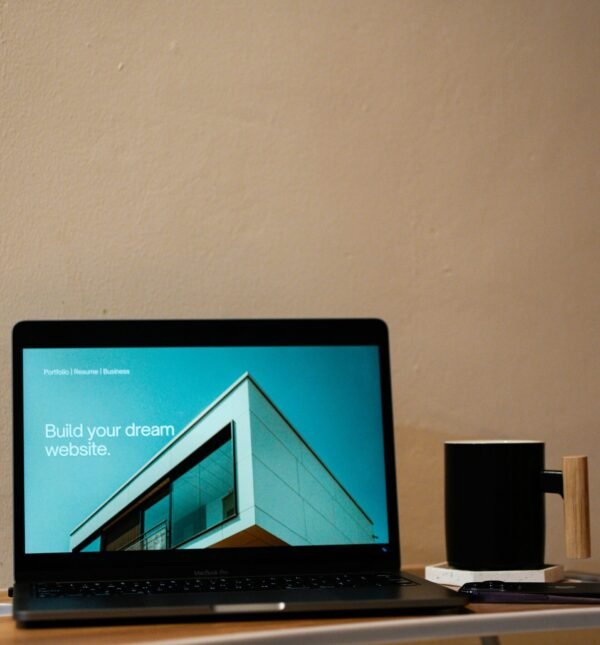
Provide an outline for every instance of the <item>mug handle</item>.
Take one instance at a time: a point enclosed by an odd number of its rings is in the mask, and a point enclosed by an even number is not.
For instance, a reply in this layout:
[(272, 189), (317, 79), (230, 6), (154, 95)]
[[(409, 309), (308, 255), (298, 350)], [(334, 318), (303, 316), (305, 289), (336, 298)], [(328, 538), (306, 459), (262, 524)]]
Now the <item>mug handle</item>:
[(591, 557), (591, 543), (589, 505), (588, 470), (587, 456), (564, 456), (563, 461), (563, 480), (564, 514), (566, 549), (566, 557), (572, 559), (583, 559)]

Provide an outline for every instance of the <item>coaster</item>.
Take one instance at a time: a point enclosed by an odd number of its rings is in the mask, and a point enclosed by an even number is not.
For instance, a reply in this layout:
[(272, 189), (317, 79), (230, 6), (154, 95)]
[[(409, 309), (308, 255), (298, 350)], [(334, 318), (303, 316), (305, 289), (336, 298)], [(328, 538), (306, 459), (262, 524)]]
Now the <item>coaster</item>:
[(455, 569), (444, 562), (426, 566), (425, 571), (425, 579), (439, 584), (459, 587), (470, 582), (483, 582), (493, 580), (499, 580), (505, 582), (542, 582), (551, 583), (558, 582), (564, 579), (563, 565), (547, 565), (544, 569), (532, 570), (508, 570), (476, 571)]

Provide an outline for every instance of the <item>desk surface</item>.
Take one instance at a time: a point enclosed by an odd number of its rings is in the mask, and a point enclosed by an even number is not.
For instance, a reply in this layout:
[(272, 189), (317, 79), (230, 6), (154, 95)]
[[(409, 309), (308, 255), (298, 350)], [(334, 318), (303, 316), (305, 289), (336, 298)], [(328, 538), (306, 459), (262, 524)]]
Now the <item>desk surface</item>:
[[(486, 636), (525, 632), (600, 628), (600, 605), (588, 606), (470, 604), (467, 608), (473, 613), (439, 615), (374, 618), (324, 618), (228, 621), (200, 621), (179, 623), (33, 628), (28, 629), (18, 628), (10, 615), (0, 617), (0, 643), (81, 643), (104, 643), (114, 645), (129, 643), (160, 643), (164, 645), (259, 643), (290, 645), (305, 645), (328, 642), (379, 643), (399, 642), (424, 639), (438, 639), (465, 636)], [(0, 596), (0, 602), (8, 602), (7, 596)]]

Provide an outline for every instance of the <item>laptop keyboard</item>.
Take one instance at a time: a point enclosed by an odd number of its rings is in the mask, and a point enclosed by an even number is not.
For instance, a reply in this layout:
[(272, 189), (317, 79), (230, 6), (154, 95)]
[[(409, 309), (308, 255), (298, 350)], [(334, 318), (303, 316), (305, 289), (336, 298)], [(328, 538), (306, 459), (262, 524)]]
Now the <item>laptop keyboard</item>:
[(39, 583), (35, 586), (37, 596), (43, 598), (59, 597), (110, 596), (121, 596), (175, 593), (232, 592), (267, 590), (287, 590), (353, 588), (369, 586), (384, 586), (388, 585), (405, 586), (418, 584), (404, 577), (383, 574), (369, 575), (342, 575), (275, 576), (265, 577), (256, 576), (244, 577), (208, 577), (184, 579), (138, 580)]

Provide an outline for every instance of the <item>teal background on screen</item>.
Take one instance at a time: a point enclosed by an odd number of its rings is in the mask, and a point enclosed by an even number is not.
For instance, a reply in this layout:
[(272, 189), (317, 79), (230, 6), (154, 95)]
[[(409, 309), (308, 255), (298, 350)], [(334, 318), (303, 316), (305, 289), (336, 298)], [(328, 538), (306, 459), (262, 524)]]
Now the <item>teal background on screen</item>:
[[(122, 430), (129, 425), (174, 425), (176, 434), (244, 373), (248, 371), (283, 414), (373, 520), (377, 542), (388, 541), (378, 354), (376, 346), (332, 346), (324, 347), (161, 348), (24, 349), (24, 415), (25, 529), (27, 553), (68, 552), (70, 532), (173, 437), (125, 437)], [(66, 424), (89, 426), (121, 426), (121, 437), (96, 439), (96, 443), (107, 445), (108, 457), (48, 457), (45, 447), (64, 443), (87, 444), (87, 439), (47, 439), (44, 432), (47, 422), (61, 428)], [(46, 376), (43, 369), (130, 369), (129, 376)]]

